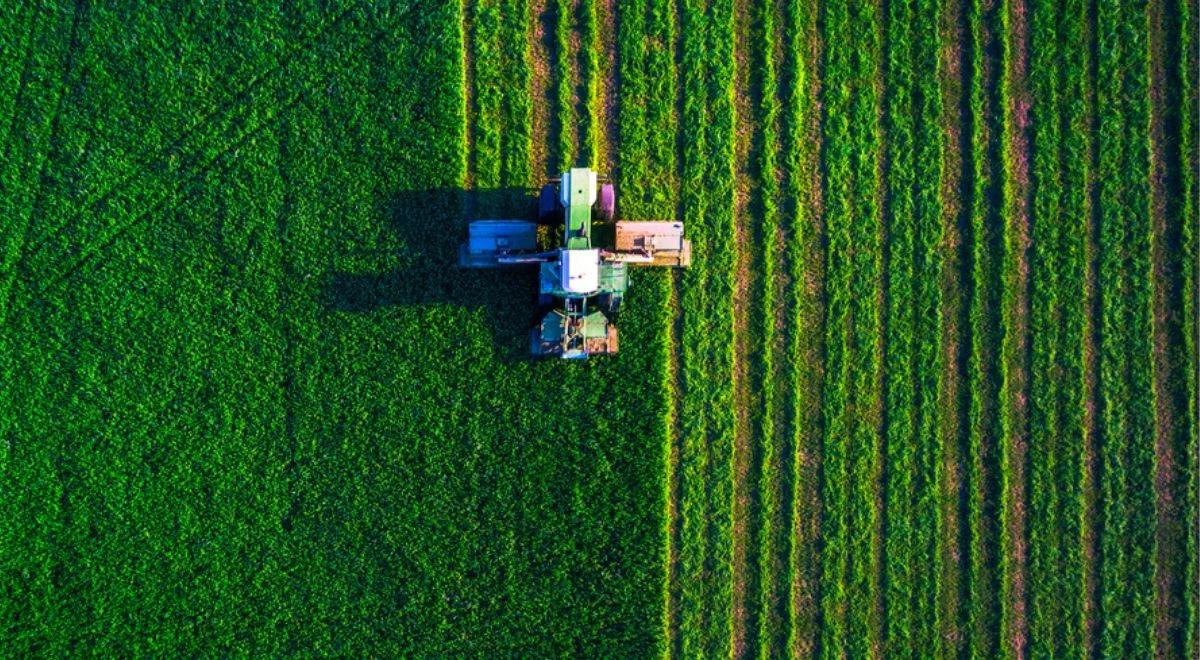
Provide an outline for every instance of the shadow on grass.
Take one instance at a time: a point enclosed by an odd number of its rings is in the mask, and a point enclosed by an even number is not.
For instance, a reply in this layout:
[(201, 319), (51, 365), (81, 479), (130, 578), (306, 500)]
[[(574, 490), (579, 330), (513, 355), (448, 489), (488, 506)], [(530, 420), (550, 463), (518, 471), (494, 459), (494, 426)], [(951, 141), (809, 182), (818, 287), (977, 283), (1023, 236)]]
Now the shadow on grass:
[(533, 219), (536, 202), (533, 191), (517, 188), (467, 191), (460, 188), (400, 191), (381, 203), (379, 217), (402, 247), (403, 267), (379, 272), (353, 272), (334, 270), (325, 274), (322, 284), (322, 304), (327, 311), (368, 315), (396, 307), (451, 306), (481, 311), (493, 335), (497, 355), (504, 360), (528, 358), (528, 335), (536, 310), (536, 270), (533, 266), (501, 269), (463, 269), (458, 266), (458, 246), (466, 239), (467, 225), (471, 220), (489, 218)]

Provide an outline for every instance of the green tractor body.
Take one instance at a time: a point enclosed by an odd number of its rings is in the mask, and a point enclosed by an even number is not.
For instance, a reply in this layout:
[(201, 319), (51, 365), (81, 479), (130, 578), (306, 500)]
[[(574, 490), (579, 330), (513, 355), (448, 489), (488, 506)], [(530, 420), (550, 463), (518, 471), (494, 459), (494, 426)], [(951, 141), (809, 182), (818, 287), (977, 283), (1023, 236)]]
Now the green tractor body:
[[(593, 222), (611, 222), (615, 213), (615, 191), (611, 183), (601, 182), (593, 169), (575, 168), (543, 187), (539, 201), (538, 223), (518, 220), (483, 220), (470, 223), (468, 240), (460, 250), (460, 266), (475, 268), (537, 265), (539, 269), (538, 298), (539, 312), (531, 334), (531, 353), (535, 356), (554, 356), (571, 359), (618, 352), (616, 319), (628, 284), (628, 266), (687, 266), (690, 262), (690, 244), (683, 236), (682, 222), (617, 222), (613, 247), (598, 247), (593, 240)], [(561, 247), (539, 251), (537, 244), (537, 224), (551, 225)]]

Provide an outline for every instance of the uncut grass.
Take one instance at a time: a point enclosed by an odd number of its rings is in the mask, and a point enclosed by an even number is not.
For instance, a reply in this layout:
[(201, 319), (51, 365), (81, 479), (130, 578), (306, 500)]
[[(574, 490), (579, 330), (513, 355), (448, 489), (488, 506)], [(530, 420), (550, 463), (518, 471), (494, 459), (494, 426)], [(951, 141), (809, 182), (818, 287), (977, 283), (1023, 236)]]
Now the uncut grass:
[[(315, 90), (267, 130), (256, 133), (219, 167), (166, 194), (172, 205), (129, 228), (13, 324), (14, 354), (30, 368), (5, 421), (12, 426), (12, 460), (29, 495), (6, 508), (4, 537), (31, 541), (0, 556), (6, 589), (31, 607), (5, 621), (14, 648), (67, 652), (79, 644), (117, 654), (193, 654), (203, 649), (270, 653), (362, 654), (604, 651), (645, 648), (656, 640), (658, 491), (663, 459), (644, 438), (661, 428), (662, 383), (632, 377), (661, 368), (662, 351), (632, 352), (621, 361), (587, 366), (566, 393), (589, 413), (549, 418), (535, 411), (560, 407), (565, 365), (510, 360), (524, 351), (531, 278), (481, 278), (452, 269), (461, 209), (463, 97), (459, 70), (459, 8), (449, 5), (418, 13), (356, 12), (349, 34), (290, 67), (276, 99)], [(662, 345), (653, 289), (633, 287), (622, 328), (625, 345)], [(285, 41), (327, 18), (309, 8), (291, 8), (285, 17), (265, 15), (256, 28)], [(75, 118), (64, 139), (98, 144), (101, 125)], [(46, 191), (65, 207), (66, 181)], [(163, 111), (163, 135), (181, 121)], [(495, 176), (522, 176), (519, 162)], [(155, 83), (145, 94), (174, 92)], [(112, 92), (98, 83), (88, 94)]]

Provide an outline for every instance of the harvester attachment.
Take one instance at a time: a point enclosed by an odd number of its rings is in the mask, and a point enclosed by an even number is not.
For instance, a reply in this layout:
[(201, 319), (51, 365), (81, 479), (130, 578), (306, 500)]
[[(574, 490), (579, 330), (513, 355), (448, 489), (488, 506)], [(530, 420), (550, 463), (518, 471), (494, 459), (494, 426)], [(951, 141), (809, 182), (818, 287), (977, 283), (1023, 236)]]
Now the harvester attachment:
[(691, 256), (691, 242), (683, 237), (684, 225), (680, 222), (617, 222), (615, 233), (615, 252), (604, 255), (607, 260), (623, 262), (633, 265), (684, 267), (690, 266)]
[(537, 251), (537, 223), (517, 220), (481, 220), (470, 223), (468, 241), (460, 246), (459, 263), (461, 267), (476, 268), (491, 268), (524, 263), (535, 263), (540, 261)]
[(549, 310), (541, 318), (531, 332), (531, 354), (536, 357), (558, 357), (570, 359), (579, 359), (594, 355), (614, 354), (618, 352), (618, 333), (616, 325), (598, 309), (589, 309), (585, 299), (565, 299), (563, 307)]

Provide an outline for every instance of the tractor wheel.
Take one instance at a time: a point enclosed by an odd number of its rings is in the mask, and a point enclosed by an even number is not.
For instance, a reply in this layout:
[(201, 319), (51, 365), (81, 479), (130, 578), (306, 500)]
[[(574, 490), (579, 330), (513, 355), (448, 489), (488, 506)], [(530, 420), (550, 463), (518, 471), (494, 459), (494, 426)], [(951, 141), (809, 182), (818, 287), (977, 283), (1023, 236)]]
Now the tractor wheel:
[(600, 221), (607, 222), (612, 220), (615, 214), (615, 189), (612, 183), (600, 185), (596, 206), (597, 216)]
[(559, 203), (557, 189), (553, 184), (546, 184), (541, 189), (539, 197), (538, 212), (538, 223), (544, 225), (559, 225), (562, 221), (562, 209)]

